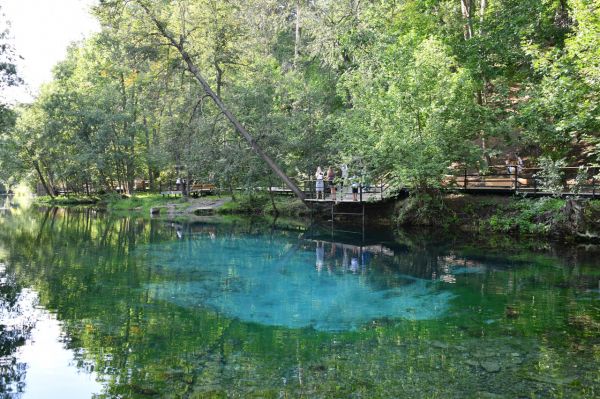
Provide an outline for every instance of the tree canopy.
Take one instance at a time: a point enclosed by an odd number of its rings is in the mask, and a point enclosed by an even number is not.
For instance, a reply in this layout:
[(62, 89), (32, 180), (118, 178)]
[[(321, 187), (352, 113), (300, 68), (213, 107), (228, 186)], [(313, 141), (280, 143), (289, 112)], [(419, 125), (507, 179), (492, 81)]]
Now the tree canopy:
[(102, 0), (93, 12), (102, 24), (102, 31), (70, 47), (66, 59), (54, 67), (54, 80), (43, 87), (35, 103), (12, 110), (15, 116), (3, 131), (1, 152), (14, 155), (11, 176), (32, 175), (51, 191), (60, 185), (77, 192), (91, 186), (98, 190), (133, 190), (135, 178), (148, 180), (153, 188), (172, 179), (182, 166), (186, 177), (230, 188), (276, 185), (280, 180), (252, 150), (253, 144), (239, 136), (221, 108), (209, 99), (177, 47), (184, 47), (191, 63), (264, 152), (290, 176), (301, 180), (313, 174), (315, 167), (348, 163), (355, 174), (388, 175), (398, 184), (419, 189), (437, 187), (453, 164), (483, 170), (496, 155), (517, 149), (538, 156), (597, 164), (600, 153), (600, 5), (597, 0), (372, 0), (232, 0), (225, 2), (206, 0), (149, 1)]

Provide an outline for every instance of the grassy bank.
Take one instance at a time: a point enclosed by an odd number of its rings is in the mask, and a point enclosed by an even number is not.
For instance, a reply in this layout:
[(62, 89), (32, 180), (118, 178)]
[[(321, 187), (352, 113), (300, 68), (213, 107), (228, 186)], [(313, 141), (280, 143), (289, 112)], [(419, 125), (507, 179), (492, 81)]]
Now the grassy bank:
[(187, 203), (187, 199), (180, 197), (167, 197), (160, 194), (148, 193), (144, 193), (131, 196), (124, 196), (116, 194), (101, 195), (95, 196), (58, 196), (53, 198), (48, 196), (40, 196), (35, 198), (34, 204), (41, 206), (88, 206), (92, 205), (112, 211), (117, 212), (132, 212), (149, 214), (151, 208), (170, 205), (177, 208), (184, 207)]
[(102, 200), (102, 196), (57, 196), (53, 198), (49, 196), (36, 196), (33, 202), (35, 205), (46, 206), (83, 206), (99, 204)]
[(293, 217), (301, 217), (310, 215), (310, 210), (301, 201), (294, 197), (284, 197), (278, 196), (271, 199), (268, 195), (256, 194), (237, 195), (235, 199), (225, 204), (216, 211), (220, 214), (237, 214), (282, 216)]

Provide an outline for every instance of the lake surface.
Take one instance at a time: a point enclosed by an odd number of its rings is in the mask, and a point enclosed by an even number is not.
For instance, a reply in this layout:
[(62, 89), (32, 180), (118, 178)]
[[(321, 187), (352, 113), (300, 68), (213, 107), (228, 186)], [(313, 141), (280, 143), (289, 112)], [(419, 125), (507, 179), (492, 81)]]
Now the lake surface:
[(295, 222), (210, 217), (187, 222), (111, 216), (91, 210), (24, 210), (16, 207), (0, 214), (0, 398), (295, 398), (508, 397), (600, 397), (600, 251), (592, 246), (559, 250), (544, 242), (531, 249), (511, 239), (482, 243), (456, 235), (415, 232), (392, 233), (339, 231)]

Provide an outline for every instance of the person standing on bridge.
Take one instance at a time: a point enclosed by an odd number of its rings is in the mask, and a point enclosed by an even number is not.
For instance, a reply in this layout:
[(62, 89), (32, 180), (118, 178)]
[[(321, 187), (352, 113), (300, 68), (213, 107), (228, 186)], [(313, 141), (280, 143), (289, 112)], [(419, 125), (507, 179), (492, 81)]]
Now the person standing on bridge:
[(327, 173), (327, 179), (333, 201), (336, 201), (336, 196), (335, 177), (335, 171), (334, 171), (332, 166), (329, 166)]
[(341, 199), (343, 202), (344, 194), (344, 186), (345, 186), (349, 176), (348, 173), (348, 167), (346, 164), (342, 164), (341, 167), (341, 174), (340, 191)]
[(350, 180), (351, 180), (351, 184), (353, 199), (353, 201), (358, 201), (358, 198), (357, 198), (359, 190), (359, 180), (357, 176), (355, 175), (353, 175)]
[(317, 200), (320, 199), (324, 199), (324, 183), (323, 178), (324, 180), (324, 175), (320, 166), (318, 166), (315, 174), (316, 182), (316, 190)]

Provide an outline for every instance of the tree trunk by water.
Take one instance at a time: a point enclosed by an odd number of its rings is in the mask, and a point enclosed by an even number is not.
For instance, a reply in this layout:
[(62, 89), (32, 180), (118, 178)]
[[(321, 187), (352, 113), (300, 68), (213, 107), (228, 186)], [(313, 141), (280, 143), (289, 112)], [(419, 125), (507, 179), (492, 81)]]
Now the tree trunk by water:
[(274, 194), (272, 191), (271, 183), (270, 182), (269, 189), (269, 194), (271, 202), (273, 209), (274, 215), (277, 217), (279, 214), (274, 198)]
[(45, 179), (41, 170), (38, 162), (34, 160), (32, 163), (40, 180), (40, 181), (46, 192), (51, 198), (55, 198), (55, 193), (52, 187), (48, 185)]
[(179, 41), (175, 40), (174, 36), (168, 32), (163, 22), (159, 21), (154, 15), (146, 4), (142, 2), (138, 2), (155, 25), (162, 36), (167, 39), (171, 46), (175, 47), (186, 64), (188, 70), (196, 79), (221, 111), (234, 126), (237, 132), (248, 142), (251, 147), (285, 183), (294, 193), (300, 199), (304, 202), (305, 198), (304, 194), (296, 185), (283, 171), (262, 149), (224, 104), (220, 98), (211, 88), (205, 79), (201, 75), (199, 70), (193, 62), (189, 54), (184, 47), (184, 38), (182, 37)]

